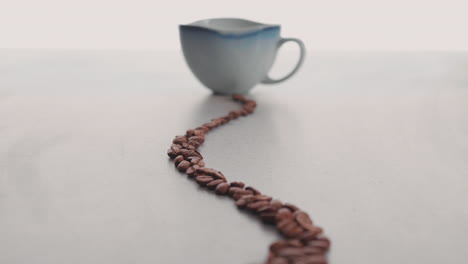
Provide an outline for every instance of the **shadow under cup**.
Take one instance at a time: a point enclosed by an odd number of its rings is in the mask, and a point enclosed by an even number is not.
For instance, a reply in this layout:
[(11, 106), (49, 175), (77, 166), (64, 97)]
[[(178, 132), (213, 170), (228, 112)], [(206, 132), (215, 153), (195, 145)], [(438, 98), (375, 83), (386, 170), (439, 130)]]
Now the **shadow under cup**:
[(246, 93), (265, 78), (273, 63), (276, 57), (278, 41), (280, 40), (280, 26), (272, 27), (246, 34), (238, 35), (229, 35), (223, 34), (204, 28), (181, 25), (179, 29), (183, 53), (186, 61), (192, 72), (202, 84), (217, 94), (242, 94)]

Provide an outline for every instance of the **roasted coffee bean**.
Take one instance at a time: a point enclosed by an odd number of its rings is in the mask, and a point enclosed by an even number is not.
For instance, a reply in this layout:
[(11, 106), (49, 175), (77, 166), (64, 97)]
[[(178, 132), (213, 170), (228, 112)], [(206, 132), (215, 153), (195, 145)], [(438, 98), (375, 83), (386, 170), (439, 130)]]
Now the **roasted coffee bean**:
[(317, 241), (321, 241), (325, 243), (327, 249), (330, 248), (331, 242), (328, 238), (322, 235), (318, 235), (316, 238)]
[(238, 187), (243, 189), (245, 186), (246, 185), (242, 182), (238, 182), (234, 181), (235, 182), (231, 182), (230, 185), (232, 187)]
[(177, 156), (177, 152), (172, 149), (168, 149), (167, 151), (167, 155), (171, 158), (173, 159), (174, 158)]
[(298, 207), (294, 205), (289, 203), (285, 203), (283, 206), (290, 209), (292, 212), (298, 211), (299, 209)]
[(247, 205), (247, 208), (253, 211), (255, 211), (259, 208), (261, 207), (269, 204), (268, 201), (254, 201), (256, 202), (252, 202)]
[(173, 139), (173, 143), (177, 144), (181, 144), (186, 143), (188, 142), (187, 138), (184, 136), (176, 136), (174, 140)]
[(244, 208), (247, 203), (247, 202), (246, 200), (241, 198), (242, 199), (237, 200), (235, 204), (236, 204), (236, 206), (240, 208)]
[(214, 189), (218, 186), (217, 185), (224, 182), (224, 180), (220, 179), (216, 179), (218, 180), (214, 180), (207, 184), (207, 188), (210, 189)]
[(180, 154), (184, 156), (185, 159), (187, 159), (191, 157), (198, 157), (202, 159), (203, 159), (203, 157), (197, 150), (181, 149), (180, 152)]
[(254, 111), (255, 110), (251, 107), (245, 107), (244, 110), (245, 111), (248, 113), (253, 113)]
[(278, 256), (290, 258), (293, 257), (300, 257), (304, 255), (303, 249), (302, 248), (294, 247), (287, 247), (285, 248), (281, 248), (277, 253)]
[(276, 214), (277, 209), (276, 211), (271, 205), (272, 204), (269, 204), (264, 206), (263, 206), (257, 209), (256, 212), (259, 213), (275, 213), (276, 216)]
[(329, 248), (329, 243), (327, 241), (321, 240), (311, 240), (310, 242), (309, 240), (307, 245), (310, 247), (316, 248), (324, 252), (328, 250)]
[(292, 240), (288, 240), (287, 242), (289, 246), (294, 247), (302, 247), (304, 246), (302, 242), (298, 239), (290, 239)]
[(236, 101), (242, 102), (243, 103), (247, 101), (249, 99), (245, 99), (247, 98), (242, 95), (236, 94), (232, 96), (232, 99)]
[(213, 177), (211, 176), (197, 176), (195, 179), (196, 181), (199, 185), (204, 186), (206, 185), (212, 181), (213, 181)]
[(254, 198), (256, 201), (271, 201), (272, 199), (272, 197), (265, 195), (255, 195)]
[(190, 129), (186, 131), (186, 136), (189, 137), (193, 136), (195, 132), (195, 130), (191, 129)]
[(277, 253), (280, 249), (284, 248), (289, 247), (289, 245), (287, 241), (283, 240), (280, 240), (275, 242), (270, 245), (270, 251), (275, 252), (273, 253)]
[(190, 162), (189, 162), (185, 160), (184, 160), (178, 164), (177, 169), (182, 172), (185, 172), (190, 166), (191, 165)]
[(232, 196), (233, 199), (237, 201), (238, 200), (247, 195), (251, 195), (252, 193), (251, 191), (243, 190), (241, 191), (235, 192)]
[(202, 161), (202, 159), (198, 157), (191, 157), (187, 159), (189, 161), (193, 164), (199, 164), (200, 161)]
[(284, 208), (280, 208), (277, 213), (277, 220), (278, 222), (286, 219), (293, 219), (293, 215), (291, 211), (287, 208), (283, 207)]
[(202, 138), (204, 141), (205, 139), (205, 133), (207, 133), (203, 130), (201, 129), (198, 129), (194, 130), (194, 135), (192, 136), (196, 136)]
[(228, 196), (233, 196), (236, 192), (241, 191), (243, 191), (243, 189), (238, 187), (231, 187), (229, 190), (228, 194), (230, 195)]
[(279, 210), (283, 205), (281, 201), (277, 200), (272, 200), (270, 203), (271, 207), (276, 210)]
[(216, 188), (215, 190), (216, 194), (224, 195), (225, 194), (228, 192), (229, 188), (230, 187), (228, 183), (224, 182), (224, 183), (219, 184)]
[(230, 111), (228, 116), (232, 119), (237, 119), (240, 115), (236, 112), (234, 111)]
[(173, 144), (171, 145), (171, 149), (172, 149), (176, 151), (180, 151), (182, 149), (182, 145), (180, 144)]
[(293, 219), (284, 219), (286, 220), (277, 221), (276, 224), (277, 229), (278, 229), (282, 232), (284, 232), (286, 230), (294, 227), (297, 226)]
[(274, 212), (263, 212), (259, 214), (260, 219), (265, 223), (269, 224), (273, 224), (274, 225), (276, 221), (275, 219), (276, 213)]
[(210, 129), (210, 130), (215, 128), (219, 126), (219, 124), (215, 122), (209, 122), (211, 123), (207, 123), (202, 126), (204, 126)]
[[(203, 131), (204, 134), (208, 133), (210, 129), (207, 127), (202, 125), (202, 126), (197, 127), (195, 130), (198, 130)], [(193, 135), (190, 136), (197, 135), (195, 131)]]
[(262, 193), (253, 187), (249, 186), (244, 189), (249, 190), (250, 190), (256, 195), (258, 195)]
[(296, 211), (294, 214), (296, 220), (299, 224), (301, 226), (305, 229), (310, 230), (311, 230), (314, 228), (313, 223), (308, 214), (302, 211)]
[(205, 167), (197, 169), (196, 174), (205, 175), (209, 175), (214, 177), (214, 178), (226, 180), (225, 176), (220, 172), (216, 170), (210, 168), (206, 168)]
[(178, 155), (180, 156), (177, 156), (174, 160), (175, 165), (178, 166), (180, 162), (181, 162), (185, 159), (184, 158), (182, 155)]
[(193, 137), (189, 137), (188, 142), (191, 145), (198, 147), (203, 144), (204, 140), (204, 138), (200, 136), (191, 136)]
[(197, 149), (196, 148), (195, 146), (188, 143), (183, 143), (182, 146), (184, 149), (193, 150)]
[(186, 170), (186, 174), (190, 177), (193, 177), (195, 173), (197, 168), (199, 168), (199, 165), (194, 165), (190, 167)]
[(322, 249), (322, 248), (310, 246), (306, 245), (308, 246), (305, 246), (303, 250), (304, 250), (304, 254), (309, 255), (316, 255), (323, 254), (327, 251)]
[(286, 229), (283, 233), (286, 237), (291, 238), (295, 238), (302, 234), (304, 231), (304, 229), (303, 228), (299, 226), (295, 226), (294, 228)]
[(313, 240), (317, 240), (319, 235), (322, 233), (322, 229), (319, 227), (314, 227), (314, 230), (307, 230), (299, 237), (298, 238), (304, 243), (308, 243), (308, 242)]

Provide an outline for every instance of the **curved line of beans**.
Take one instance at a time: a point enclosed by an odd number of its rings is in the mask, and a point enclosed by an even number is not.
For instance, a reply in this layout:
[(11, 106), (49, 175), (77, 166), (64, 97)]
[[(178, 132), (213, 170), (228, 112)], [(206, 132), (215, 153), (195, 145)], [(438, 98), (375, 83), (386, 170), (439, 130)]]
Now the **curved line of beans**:
[(260, 220), (266, 224), (275, 225), (284, 238), (271, 244), (266, 262), (268, 264), (323, 264), (327, 263), (326, 254), (330, 248), (330, 242), (328, 238), (322, 235), (322, 229), (314, 225), (308, 214), (301, 210), (297, 206), (272, 199), (272, 197), (262, 194), (256, 189), (241, 182), (228, 182), (225, 176), (219, 171), (206, 167), (201, 154), (197, 150), (205, 140), (205, 135), (211, 130), (241, 116), (246, 116), (254, 112), (257, 103), (240, 95), (234, 95), (232, 99), (243, 104), (243, 109), (236, 111), (231, 111), (228, 115), (214, 119), (194, 129), (187, 130), (186, 135), (176, 136), (167, 154), (174, 162), (178, 170), (185, 173), (200, 185), (214, 191), (218, 195), (227, 195), (234, 199), (238, 208), (247, 210), (258, 216)]

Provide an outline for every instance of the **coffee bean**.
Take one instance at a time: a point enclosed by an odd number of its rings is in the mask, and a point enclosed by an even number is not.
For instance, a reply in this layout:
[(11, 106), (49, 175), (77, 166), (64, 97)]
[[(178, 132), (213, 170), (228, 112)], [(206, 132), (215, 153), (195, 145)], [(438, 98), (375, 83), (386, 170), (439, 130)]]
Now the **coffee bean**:
[(181, 162), (185, 159), (184, 158), (182, 155), (178, 155), (174, 160), (175, 165), (178, 166), (180, 162)]
[(317, 247), (315, 247), (307, 245), (303, 248), (304, 254), (309, 255), (316, 255), (323, 254), (327, 251), (321, 248)]
[(283, 205), (281, 201), (277, 200), (272, 200), (270, 203), (271, 207), (276, 210), (279, 210)]
[(209, 183), (206, 185), (208, 189), (214, 189), (218, 186), (217, 185), (224, 182), (224, 180), (220, 179), (216, 179), (218, 180), (214, 180)]
[(276, 221), (275, 219), (276, 213), (274, 212), (263, 212), (259, 214), (260, 219), (265, 223), (274, 225)]
[(211, 182), (212, 180), (213, 182), (213, 177), (209, 176), (197, 176), (195, 179), (198, 184), (202, 186), (204, 186)]
[(247, 203), (247, 202), (246, 200), (241, 198), (242, 199), (237, 200), (235, 204), (236, 204), (236, 206), (240, 208), (244, 208)]
[(186, 136), (189, 137), (193, 136), (195, 132), (195, 130), (191, 129), (190, 129), (186, 131)]
[(191, 157), (198, 157), (202, 159), (203, 159), (202, 155), (196, 150), (182, 149), (180, 150), (180, 154), (184, 156), (185, 159), (187, 159)]
[(270, 245), (270, 251), (275, 252), (273, 253), (277, 253), (280, 249), (284, 248), (289, 247), (288, 242), (283, 240), (280, 240), (275, 242)]
[(322, 233), (322, 229), (319, 227), (314, 227), (314, 230), (307, 230), (299, 237), (298, 237), (303, 243), (307, 243), (310, 241), (318, 239), (318, 236)]
[(174, 158), (177, 156), (177, 152), (172, 149), (168, 149), (167, 151), (167, 155), (171, 158), (173, 159)]
[(194, 146), (196, 148), (197, 148), (203, 144), (204, 140), (205, 139), (199, 136), (193, 136), (188, 139), (188, 144)]
[(292, 220), (293, 219), (293, 215), (291, 211), (287, 208), (283, 207), (284, 208), (280, 208), (277, 213), (277, 221), (279, 222), (283, 220), (288, 219)]
[(299, 226), (294, 226), (296, 227), (285, 230), (283, 234), (287, 237), (289, 238), (293, 238), (297, 237), (303, 233), (304, 231), (304, 229), (303, 228)]
[(284, 231), (294, 227), (297, 226), (293, 219), (284, 219), (286, 220), (277, 221), (276, 224), (277, 229), (284, 233)]
[(238, 187), (231, 187), (229, 190), (229, 196), (233, 196), (236, 192), (241, 191), (243, 191), (243, 189)]
[(229, 117), (232, 119), (236, 119), (240, 116), (239, 113), (235, 112), (237, 111), (232, 111), (230, 112), (229, 113)]
[(255, 195), (254, 198), (256, 201), (271, 201), (272, 199), (272, 197), (265, 195)]
[(329, 243), (327, 241), (319, 240), (311, 240), (310, 242), (309, 240), (307, 246), (312, 247), (318, 249), (324, 252), (328, 250), (329, 248)]
[(202, 167), (197, 169), (196, 174), (204, 175), (208, 175), (212, 176), (217, 179), (221, 179), (226, 180), (225, 176), (220, 172), (216, 170), (209, 168)]
[(187, 159), (189, 161), (193, 164), (199, 164), (200, 161), (202, 161), (202, 159), (198, 157), (191, 157)]
[(186, 143), (188, 142), (187, 138), (184, 136), (176, 136), (174, 140), (173, 139), (173, 143), (177, 144), (181, 144)]
[(247, 208), (251, 210), (255, 211), (259, 208), (261, 207), (269, 204), (268, 201), (254, 201), (256, 202), (252, 202), (247, 205)]
[(185, 172), (190, 166), (191, 165), (190, 162), (189, 162), (185, 160), (184, 160), (178, 164), (177, 169), (182, 172)]
[(251, 191), (243, 190), (242, 191), (238, 191), (233, 194), (232, 197), (233, 199), (237, 201), (238, 200), (243, 197), (247, 195), (251, 195), (252, 193)]
[(288, 247), (284, 248), (281, 248), (277, 253), (278, 256), (290, 258), (293, 257), (300, 257), (304, 255), (303, 253), (303, 249), (302, 248), (292, 247)]
[(247, 101), (248, 99), (242, 95), (238, 94), (236, 94), (232, 96), (232, 99), (236, 101), (242, 102), (243, 103)]
[(257, 209), (257, 213), (275, 213), (275, 217), (276, 215), (277, 210), (276, 210), (271, 206), (271, 202), (270, 204), (263, 206)]
[(194, 166), (190, 167), (186, 170), (186, 174), (190, 177), (193, 177), (195, 173), (197, 168), (199, 168), (199, 165), (192, 165)]
[(193, 150), (197, 149), (196, 148), (195, 146), (188, 143), (183, 143), (182, 146), (184, 149)]
[(216, 194), (224, 195), (225, 194), (228, 192), (229, 188), (230, 187), (228, 183), (224, 182), (222, 183), (217, 186), (215, 190)]
[(250, 190), (256, 195), (262, 194), (258, 191), (258, 190), (253, 187), (249, 186), (244, 189), (249, 190)]
[(299, 224), (301, 226), (305, 229), (310, 230), (311, 230), (314, 228), (313, 223), (308, 214), (302, 211), (296, 211), (294, 214), (296, 220)]
[(182, 149), (182, 145), (180, 144), (173, 144), (171, 145), (171, 149), (173, 149), (175, 151), (180, 151)]
[(292, 240), (288, 240), (287, 242), (289, 246), (294, 247), (302, 247), (304, 246), (302, 242), (298, 239), (290, 239)]
[(242, 182), (238, 182), (234, 181), (235, 182), (231, 182), (230, 185), (232, 187), (238, 187), (243, 189), (245, 186), (246, 185)]

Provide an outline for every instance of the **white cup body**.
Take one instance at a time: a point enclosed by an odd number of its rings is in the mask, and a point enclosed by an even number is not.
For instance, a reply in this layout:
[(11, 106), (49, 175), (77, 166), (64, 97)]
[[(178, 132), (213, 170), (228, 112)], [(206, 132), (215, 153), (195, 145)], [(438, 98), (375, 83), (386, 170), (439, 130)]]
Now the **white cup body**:
[(246, 93), (265, 78), (275, 59), (277, 51), (277, 45), (280, 38), (280, 26), (264, 28), (256, 31), (243, 34), (223, 34), (214, 30), (204, 28), (182, 25), (179, 29), (183, 53), (186, 61), (192, 72), (203, 85), (210, 89), (215, 93), (226, 94)]

